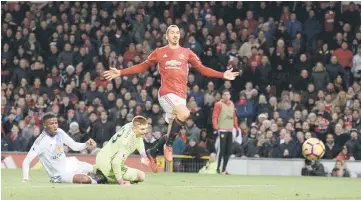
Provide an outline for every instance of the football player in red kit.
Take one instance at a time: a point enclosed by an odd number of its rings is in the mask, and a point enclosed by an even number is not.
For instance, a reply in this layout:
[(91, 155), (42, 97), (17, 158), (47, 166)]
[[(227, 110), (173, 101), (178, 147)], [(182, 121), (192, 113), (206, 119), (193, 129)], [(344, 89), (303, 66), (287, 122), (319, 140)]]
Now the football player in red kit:
[(170, 25), (166, 32), (166, 38), (168, 41), (168, 45), (154, 50), (144, 62), (122, 70), (114, 68), (104, 72), (104, 76), (109, 81), (119, 76), (131, 75), (143, 72), (147, 70), (151, 66), (158, 64), (158, 68), (161, 76), (161, 86), (159, 90), (159, 102), (161, 106), (166, 113), (165, 119), (169, 124), (167, 137), (162, 137), (156, 145), (151, 149), (146, 152), (150, 160), (152, 169), (155, 173), (157, 170), (157, 163), (155, 158), (159, 150), (164, 147), (164, 156), (168, 161), (172, 161), (173, 157), (173, 148), (172, 146), (174, 138), (190, 115), (190, 112), (186, 106), (188, 73), (189, 73), (189, 63), (202, 74), (209, 77), (223, 78), (229, 80), (234, 80), (239, 74), (239, 72), (234, 72), (230, 69), (223, 73), (214, 70), (207, 67), (203, 66), (196, 54), (190, 49), (181, 47), (179, 44), (180, 36), (180, 31), (177, 25)]

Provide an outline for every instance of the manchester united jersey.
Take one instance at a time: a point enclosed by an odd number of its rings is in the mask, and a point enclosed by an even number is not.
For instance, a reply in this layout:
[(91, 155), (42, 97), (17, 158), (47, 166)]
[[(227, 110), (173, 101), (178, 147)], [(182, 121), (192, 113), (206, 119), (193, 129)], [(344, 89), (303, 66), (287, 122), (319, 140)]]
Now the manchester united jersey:
[(128, 75), (137, 73), (145, 71), (148, 67), (153, 65), (158, 64), (158, 68), (161, 76), (161, 86), (159, 90), (160, 96), (167, 95), (165, 94), (173, 93), (185, 99), (187, 95), (187, 83), (188, 79), (189, 67), (194, 67), (204, 75), (219, 78), (223, 78), (223, 73), (213, 70), (202, 65), (198, 57), (190, 49), (181, 47), (173, 49), (166, 46), (161, 48), (158, 48), (152, 52), (146, 60), (146, 61), (140, 64), (124, 70), (120, 70), (122, 75)]

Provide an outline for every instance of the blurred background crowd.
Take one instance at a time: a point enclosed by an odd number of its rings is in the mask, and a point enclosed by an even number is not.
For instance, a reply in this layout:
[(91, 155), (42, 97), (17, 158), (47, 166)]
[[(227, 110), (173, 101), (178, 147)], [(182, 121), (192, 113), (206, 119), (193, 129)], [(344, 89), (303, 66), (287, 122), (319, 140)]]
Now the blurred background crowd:
[[(200, 58), (204, 65), (219, 71), (224, 71), (230, 68), (241, 72), (234, 82), (205, 77), (191, 69), (189, 75), (188, 106), (191, 112), (191, 117), (182, 128), (174, 145), (174, 154), (200, 155), (215, 152), (215, 138), (211, 120), (214, 103), (221, 99), (220, 90), (229, 89), (236, 107), (241, 132), (240, 136), (234, 138), (233, 155), (244, 157), (301, 158), (301, 145), (308, 138), (317, 137), (325, 142), (326, 150), (325, 159), (361, 160), (361, 123), (360, 112), (361, 90), (361, 44), (360, 5), (350, 2), (185, 2), (84, 2), (2, 3), (1, 56), (1, 143), (2, 151), (27, 151), (41, 131), (41, 119), (44, 113), (50, 111), (58, 114), (60, 126), (77, 142), (84, 142), (90, 137), (97, 141), (99, 149), (115, 133), (116, 129), (131, 121), (135, 115), (147, 116), (150, 126), (144, 139), (146, 148), (152, 147), (168, 128), (157, 100), (160, 77), (156, 66), (152, 66), (148, 72), (137, 75), (120, 77), (108, 83), (102, 73), (110, 67), (124, 69), (144, 61), (153, 49), (168, 44), (164, 36), (168, 25), (177, 24), (181, 31), (181, 45), (192, 49)], [(83, 154), (95, 153), (84, 150)]]

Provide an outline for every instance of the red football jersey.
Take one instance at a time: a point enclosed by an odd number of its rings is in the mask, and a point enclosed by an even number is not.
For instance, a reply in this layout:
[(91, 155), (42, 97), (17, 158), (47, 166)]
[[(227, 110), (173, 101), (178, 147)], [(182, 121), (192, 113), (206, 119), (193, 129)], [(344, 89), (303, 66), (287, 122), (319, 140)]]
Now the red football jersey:
[(171, 93), (175, 94), (180, 97), (185, 98), (187, 97), (187, 85), (189, 69), (189, 63), (204, 75), (212, 77), (223, 78), (223, 73), (213, 70), (202, 65), (199, 59), (194, 52), (187, 48), (180, 47), (176, 49), (172, 49), (167, 46), (159, 48), (153, 51), (143, 63), (134, 66), (127, 69), (121, 70), (121, 75), (127, 75), (139, 73), (145, 71), (148, 67), (158, 63), (158, 67), (161, 77), (161, 87), (159, 90), (160, 96), (163, 96), (167, 94)]

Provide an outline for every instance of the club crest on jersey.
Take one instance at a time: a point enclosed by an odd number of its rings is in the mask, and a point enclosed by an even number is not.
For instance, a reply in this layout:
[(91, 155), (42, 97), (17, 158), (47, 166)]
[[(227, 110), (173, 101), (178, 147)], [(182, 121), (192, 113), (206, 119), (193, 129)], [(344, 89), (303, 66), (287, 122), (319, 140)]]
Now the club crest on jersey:
[(59, 145), (55, 147), (57, 148), (55, 149), (57, 153), (63, 152), (62, 151), (62, 147), (63, 146)]
[(179, 57), (181, 59), (185, 59), (185, 56), (182, 54), (180, 54)]

